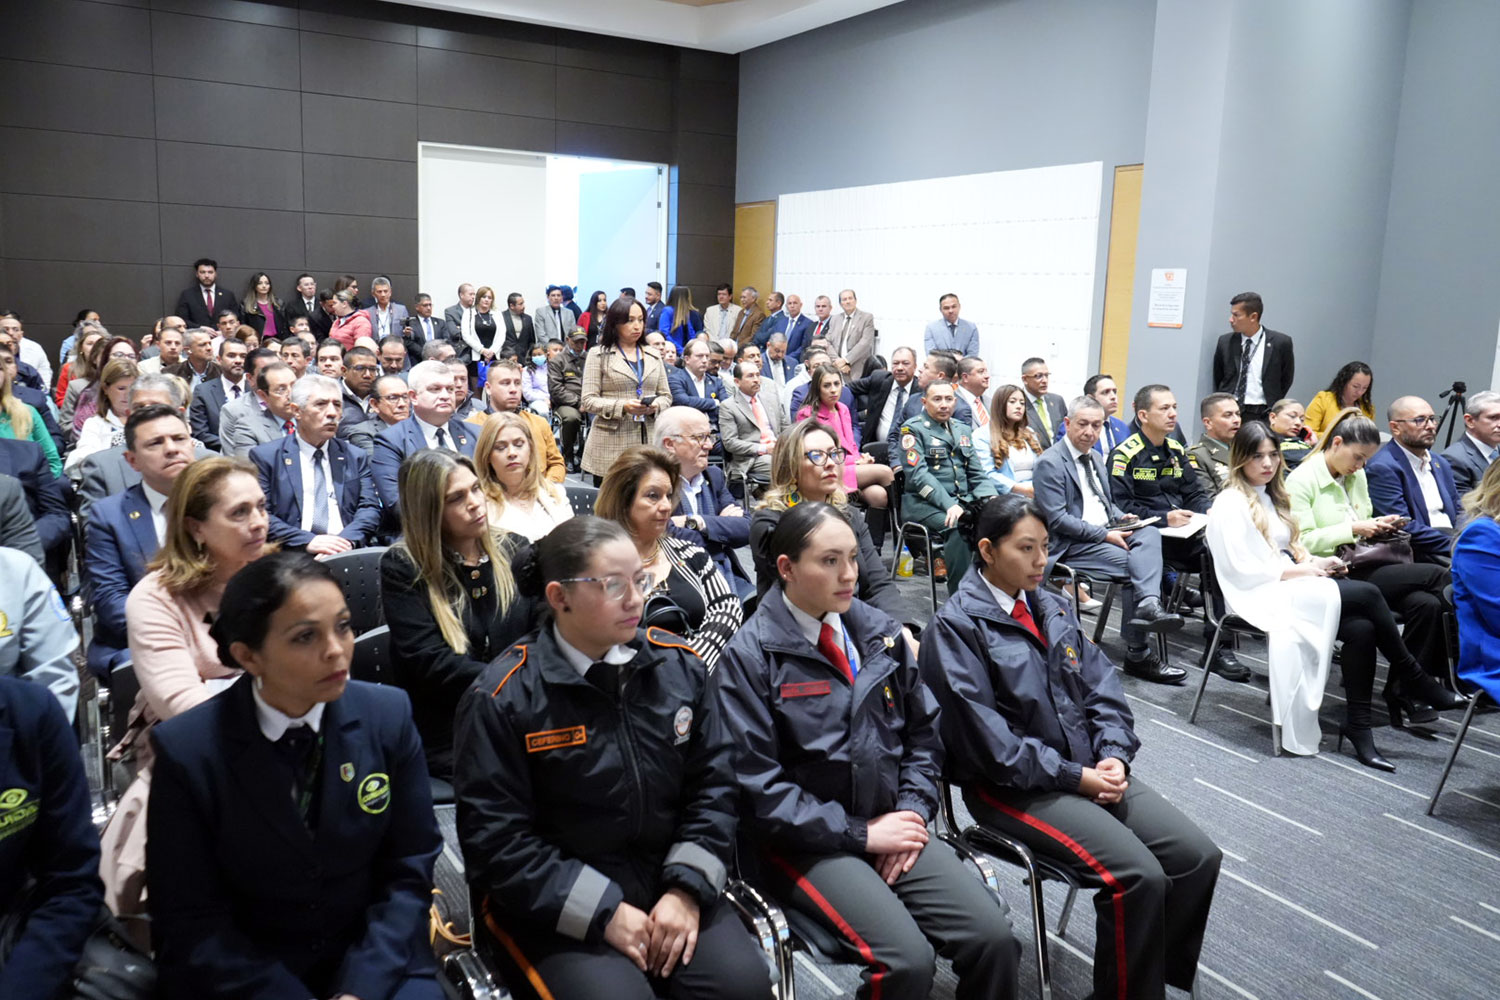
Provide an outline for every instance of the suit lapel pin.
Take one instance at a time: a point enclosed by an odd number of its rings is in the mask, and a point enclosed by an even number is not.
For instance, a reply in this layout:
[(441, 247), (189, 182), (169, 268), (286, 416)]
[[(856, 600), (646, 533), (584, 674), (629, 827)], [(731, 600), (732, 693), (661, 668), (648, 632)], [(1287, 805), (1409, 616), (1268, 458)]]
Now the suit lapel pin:
[(288, 457), (284, 459), (284, 463), (288, 466), (294, 465), (294, 460)]
[(141, 516), (141, 512), (138, 510), (133, 510), (129, 512), (129, 518), (132, 520), (138, 520)]

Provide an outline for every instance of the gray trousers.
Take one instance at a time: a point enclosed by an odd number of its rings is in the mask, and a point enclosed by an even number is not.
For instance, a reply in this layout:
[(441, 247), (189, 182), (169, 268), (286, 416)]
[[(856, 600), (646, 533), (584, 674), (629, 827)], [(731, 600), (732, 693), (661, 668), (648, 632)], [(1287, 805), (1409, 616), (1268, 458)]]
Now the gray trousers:
[(1134, 776), (1121, 802), (1103, 807), (1074, 792), (1023, 792), (982, 786), (964, 790), (964, 800), (978, 822), (1025, 843), (1037, 854), (1068, 865), (1084, 885), (1100, 887), (1095, 899), (1097, 927), (1094, 961), (1094, 997), (1155, 1000), (1165, 997), (1165, 984), (1189, 991), (1193, 983), (1222, 857), (1220, 850), (1191, 820)]
[(889, 887), (866, 858), (849, 854), (768, 856), (762, 870), (776, 899), (813, 917), (844, 942), (864, 965), (858, 997), (888, 1000), (925, 1000), (930, 992), (934, 971), (934, 951), (951, 960), (959, 980), (957, 1000), (1010, 1000), (1016, 996), (1020, 944), (1012, 932), (1007, 908), (968, 870), (950, 847), (934, 838), (921, 853), (911, 870)]
[(1109, 542), (1060, 541), (1053, 544), (1052, 557), (1079, 572), (1125, 583), (1121, 597), (1122, 619), (1122, 634), (1130, 654), (1144, 653), (1147, 647), (1146, 635), (1140, 629), (1124, 624), (1131, 619), (1140, 600), (1161, 594), (1162, 572), (1162, 538), (1153, 525), (1132, 532), (1126, 536), (1129, 546), (1128, 552)]

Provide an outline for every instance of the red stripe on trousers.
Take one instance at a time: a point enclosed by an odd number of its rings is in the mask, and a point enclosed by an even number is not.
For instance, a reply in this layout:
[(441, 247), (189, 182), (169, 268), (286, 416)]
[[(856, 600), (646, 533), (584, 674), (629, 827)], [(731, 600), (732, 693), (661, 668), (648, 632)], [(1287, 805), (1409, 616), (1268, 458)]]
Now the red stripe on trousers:
[(976, 791), (984, 802), (1004, 814), (1037, 830), (1059, 842), (1093, 870), (1113, 892), (1113, 904), (1115, 912), (1115, 939), (1117, 970), (1117, 995), (1120, 1000), (1125, 1000), (1127, 993), (1127, 964), (1124, 925), (1125, 921), (1123, 900), (1124, 888), (1116, 877), (1081, 845), (1061, 831), (1041, 820), (997, 800), (982, 788)]
[(869, 1000), (880, 1000), (883, 980), (887, 971), (886, 967), (876, 959), (871, 948), (805, 876), (784, 859), (775, 855), (769, 855), (770, 859), (833, 923), (855, 946), (861, 956), (874, 970), (870, 977), (871, 994)]

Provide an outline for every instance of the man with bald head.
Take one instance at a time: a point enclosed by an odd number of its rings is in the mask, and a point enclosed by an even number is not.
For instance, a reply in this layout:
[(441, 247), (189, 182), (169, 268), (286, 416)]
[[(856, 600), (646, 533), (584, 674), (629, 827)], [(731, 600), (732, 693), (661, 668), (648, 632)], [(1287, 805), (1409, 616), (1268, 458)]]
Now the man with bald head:
[(1452, 537), (1462, 525), (1464, 517), (1450, 461), (1432, 451), (1438, 430), (1433, 406), (1418, 396), (1404, 396), (1392, 402), (1387, 413), (1392, 439), (1367, 462), (1366, 473), (1370, 497), (1376, 516), (1395, 515), (1412, 518), (1406, 529), (1411, 535), (1415, 560), (1448, 566)]

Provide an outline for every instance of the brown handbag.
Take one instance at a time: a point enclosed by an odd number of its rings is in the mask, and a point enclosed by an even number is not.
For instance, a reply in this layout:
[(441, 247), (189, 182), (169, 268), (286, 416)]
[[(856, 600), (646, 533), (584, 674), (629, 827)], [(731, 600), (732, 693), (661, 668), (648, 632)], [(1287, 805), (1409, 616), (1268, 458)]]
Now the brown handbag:
[(1379, 539), (1362, 539), (1336, 547), (1335, 554), (1347, 565), (1351, 575), (1360, 576), (1387, 565), (1411, 564), (1414, 558), (1410, 532), (1401, 531)]

